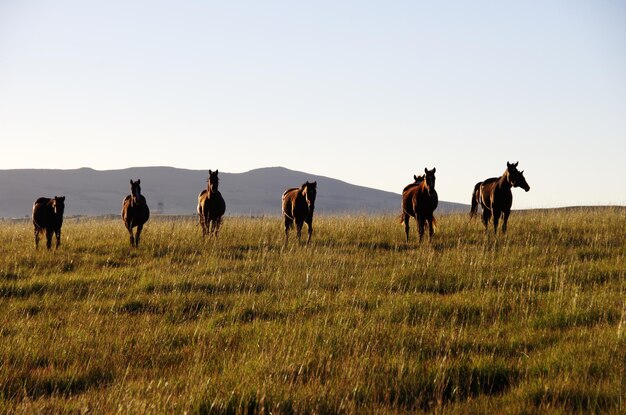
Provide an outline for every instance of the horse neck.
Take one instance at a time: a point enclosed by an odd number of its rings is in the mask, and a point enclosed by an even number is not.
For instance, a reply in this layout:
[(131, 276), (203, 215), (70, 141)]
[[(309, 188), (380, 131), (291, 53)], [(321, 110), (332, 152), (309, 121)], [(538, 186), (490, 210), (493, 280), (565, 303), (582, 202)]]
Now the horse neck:
[(217, 193), (218, 191), (218, 185), (217, 183), (212, 186), (209, 184), (208, 183), (207, 190), (207, 194), (210, 196)]
[(506, 188), (511, 189), (512, 186), (511, 185), (508, 179), (508, 170), (503, 173), (503, 174), (498, 180), (497, 182), (500, 188)]
[(306, 188), (304, 187), (302, 187), (298, 189), (296, 198), (302, 199), (306, 201), (306, 198), (305, 193), (304, 193)]
[(130, 203), (132, 207), (139, 206), (143, 205), (143, 199), (141, 195), (136, 195), (138, 196), (131, 196), (131, 203)]
[(304, 192), (304, 189), (300, 188), (298, 192), (296, 197), (301, 201), (307, 206), (307, 210), (311, 211), (312, 210), (309, 206), (306, 200), (306, 196)]
[(50, 215), (50, 217), (54, 223), (55, 226), (61, 223), (63, 219), (63, 215), (55, 211), (55, 207), (54, 206), (50, 206), (50, 211), (49, 209)]

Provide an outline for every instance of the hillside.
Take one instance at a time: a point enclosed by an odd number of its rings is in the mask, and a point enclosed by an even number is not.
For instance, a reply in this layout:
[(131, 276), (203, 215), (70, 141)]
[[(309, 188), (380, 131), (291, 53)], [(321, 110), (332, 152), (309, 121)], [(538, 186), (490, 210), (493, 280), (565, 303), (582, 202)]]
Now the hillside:
[[(88, 168), (65, 170), (22, 169), (0, 171), (0, 217), (22, 217), (30, 215), (33, 200), (41, 196), (66, 195), (66, 215), (84, 215), (93, 216), (119, 213), (123, 197), (129, 193), (129, 179), (141, 178), (143, 195), (147, 198), (153, 213), (180, 215), (195, 213), (198, 193), (206, 186), (207, 171), (182, 169), (167, 167), (139, 167), (119, 170), (98, 171)], [(318, 191), (316, 211), (320, 214), (361, 213), (399, 213), (400, 195), (393, 193), (351, 184), (335, 179), (277, 167), (258, 169), (243, 173), (232, 173), (220, 172), (220, 190), (227, 203), (227, 215), (280, 215), (280, 196), (287, 187), (297, 186), (308, 180), (318, 182)], [(438, 208), (439, 213), (457, 212), (470, 210), (466, 205), (441, 201)]]

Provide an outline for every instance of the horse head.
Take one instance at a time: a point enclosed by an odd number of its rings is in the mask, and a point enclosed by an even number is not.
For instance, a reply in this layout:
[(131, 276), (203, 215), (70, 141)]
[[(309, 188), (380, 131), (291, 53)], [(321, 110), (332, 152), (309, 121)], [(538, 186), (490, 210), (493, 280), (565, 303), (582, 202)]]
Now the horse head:
[[(436, 167), (429, 171), (426, 167), (424, 170), (425, 175), (421, 176), (425, 187), (426, 188), (429, 195), (432, 195), (435, 190), (435, 177)], [(418, 178), (414, 176), (414, 178), (416, 178), (417, 179)]]
[(130, 183), (131, 193), (133, 202), (136, 203), (141, 196), (140, 178), (136, 181), (134, 183), (132, 179), (131, 178)]
[(208, 182), (208, 190), (211, 192), (216, 192), (218, 191), (219, 181), (218, 174), (218, 170), (213, 171), (209, 170), (209, 175), (207, 180)]
[(301, 186), (301, 191), (306, 200), (308, 207), (310, 212), (313, 212), (315, 204), (316, 194), (316, 188), (317, 182), (307, 182)]
[(523, 175), (523, 170), (518, 172), (517, 167), (520, 162), (513, 163), (509, 163), (507, 160), (507, 178), (512, 187), (520, 187), (527, 192), (531, 189), (526, 180)]
[(421, 176), (414, 175), (414, 183), (417, 184), (421, 183), (424, 179), (425, 175), (419, 175)]

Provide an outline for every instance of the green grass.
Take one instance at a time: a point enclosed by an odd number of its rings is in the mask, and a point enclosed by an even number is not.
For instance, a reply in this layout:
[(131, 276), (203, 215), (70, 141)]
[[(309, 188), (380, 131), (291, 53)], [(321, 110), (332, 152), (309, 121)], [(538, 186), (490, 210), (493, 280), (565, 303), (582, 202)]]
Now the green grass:
[(284, 244), (280, 218), (226, 218), (219, 240), (203, 239), (195, 219), (153, 218), (144, 230), (141, 248), (131, 249), (121, 220), (66, 220), (59, 251), (34, 250), (30, 223), (0, 221), (0, 412), (123, 413), (349, 413), (361, 412), (530, 413), (625, 412), (626, 210), (615, 207), (567, 211), (513, 212), (507, 236), (485, 234), (479, 221), (468, 222), (467, 216), (440, 216), (434, 242), (417, 244), (413, 222), (411, 244), (404, 243), (404, 230), (395, 217), (317, 217), (312, 245)]

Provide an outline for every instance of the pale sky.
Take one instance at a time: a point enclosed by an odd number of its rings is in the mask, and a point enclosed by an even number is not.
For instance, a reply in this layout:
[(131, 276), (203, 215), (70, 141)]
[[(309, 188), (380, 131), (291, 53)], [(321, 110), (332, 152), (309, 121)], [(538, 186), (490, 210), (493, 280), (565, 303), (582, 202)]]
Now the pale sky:
[(507, 161), (518, 161), (532, 190), (514, 189), (514, 208), (626, 203), (626, 2), (622, 1), (317, 1), (56, 1), (0, 0), (0, 169), (92, 167), (99, 170), (158, 165), (194, 169), (215, 169), (232, 173), (276, 165), (397, 193), (426, 167), (437, 167), (437, 189), (440, 200), (468, 203), (475, 182), (503, 173)]

